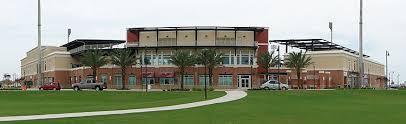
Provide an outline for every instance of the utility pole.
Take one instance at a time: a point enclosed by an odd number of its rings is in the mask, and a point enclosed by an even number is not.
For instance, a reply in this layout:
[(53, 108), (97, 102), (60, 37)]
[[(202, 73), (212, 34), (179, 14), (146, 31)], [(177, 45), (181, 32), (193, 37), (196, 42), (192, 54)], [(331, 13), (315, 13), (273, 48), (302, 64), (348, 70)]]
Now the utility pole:
[(357, 88), (360, 88), (361, 84), (363, 84), (364, 80), (364, 72), (363, 55), (363, 0), (360, 0), (360, 14), (359, 31), (359, 85), (358, 83)]
[(37, 48), (38, 54), (38, 67), (37, 65), (38, 74), (37, 85), (42, 85), (43, 81), (42, 66), (42, 55), (41, 38), (41, 4), (40, 0), (38, 0), (38, 44)]

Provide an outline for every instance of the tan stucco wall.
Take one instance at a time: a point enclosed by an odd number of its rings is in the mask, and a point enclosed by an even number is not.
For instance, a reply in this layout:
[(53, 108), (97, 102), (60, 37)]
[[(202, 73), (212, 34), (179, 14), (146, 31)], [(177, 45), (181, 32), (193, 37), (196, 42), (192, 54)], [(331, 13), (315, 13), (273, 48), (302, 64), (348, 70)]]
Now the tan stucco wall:
[[(70, 55), (66, 50), (66, 48), (60, 47), (50, 46), (46, 46), (44, 47), (43, 48), (43, 60), (42, 71), (46, 71), (61, 70), (65, 70), (70, 69), (70, 64), (73, 60)], [(37, 74), (37, 67), (38, 55), (37, 48), (33, 48), (35, 49), (28, 51), (26, 57), (21, 60), (21, 74), (26, 76), (33, 75)], [(46, 70), (45, 69), (45, 64), (46, 66)]]
[(198, 38), (197, 45), (200, 46), (215, 46), (215, 33), (214, 29), (213, 31), (201, 31), (203, 30), (197, 32), (198, 36), (197, 34)]
[(217, 31), (217, 38), (235, 38), (235, 32), (233, 31)]
[(139, 46), (157, 46), (157, 35), (156, 31), (146, 31), (144, 32), (140, 32), (140, 42)]
[(244, 46), (250, 46), (255, 44), (253, 44), (254, 38), (254, 32), (252, 31), (237, 31), (237, 45)]
[(195, 40), (196, 35), (194, 31), (178, 31), (177, 42), (178, 44), (182, 44), (182, 46), (194, 46), (196, 41)]
[[(319, 70), (340, 70), (354, 72), (359, 72), (359, 69), (358, 60), (357, 56), (347, 52), (343, 51), (338, 51), (335, 50), (331, 51), (321, 51), (313, 52), (311, 51), (307, 52), (307, 55), (312, 58), (312, 62), (314, 63), (316, 69)], [(384, 65), (377, 62), (369, 58), (364, 58), (364, 69), (365, 74), (369, 74), (381, 76), (384, 76)], [(311, 70), (313, 69), (313, 64), (306, 69)], [(285, 58), (288, 55), (284, 55)]]

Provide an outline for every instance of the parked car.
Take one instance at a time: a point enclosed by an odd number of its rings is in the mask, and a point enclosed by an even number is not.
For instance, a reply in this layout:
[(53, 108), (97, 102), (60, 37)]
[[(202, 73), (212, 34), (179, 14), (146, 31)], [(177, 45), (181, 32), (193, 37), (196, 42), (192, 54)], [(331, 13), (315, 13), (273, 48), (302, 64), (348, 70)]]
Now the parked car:
[(95, 89), (97, 91), (102, 91), (102, 90), (107, 88), (107, 85), (105, 83), (95, 82), (94, 80), (86, 79), (88, 80), (84, 80), (79, 83), (76, 83), (72, 84), (72, 88), (76, 91), (78, 91), (82, 89)]
[(289, 86), (288, 85), (275, 80), (269, 80), (267, 81), (260, 86), (260, 88), (268, 90), (288, 90)]
[(60, 84), (58, 83), (50, 83), (42, 85), (39, 87), (39, 90), (60, 90), (61, 88)]
[(398, 84), (392, 84), (391, 83), (390, 88), (396, 89), (400, 88), (400, 85)]

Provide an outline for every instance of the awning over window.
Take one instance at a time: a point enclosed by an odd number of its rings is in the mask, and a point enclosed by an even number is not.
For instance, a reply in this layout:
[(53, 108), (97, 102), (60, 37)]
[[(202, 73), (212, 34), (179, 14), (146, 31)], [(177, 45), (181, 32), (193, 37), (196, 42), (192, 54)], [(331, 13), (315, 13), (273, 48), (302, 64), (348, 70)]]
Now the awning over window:
[(160, 77), (168, 78), (172, 78), (176, 76), (175, 75), (173, 72), (161, 72), (160, 75)]
[(153, 72), (142, 72), (143, 77), (154, 77), (155, 75), (155, 73)]

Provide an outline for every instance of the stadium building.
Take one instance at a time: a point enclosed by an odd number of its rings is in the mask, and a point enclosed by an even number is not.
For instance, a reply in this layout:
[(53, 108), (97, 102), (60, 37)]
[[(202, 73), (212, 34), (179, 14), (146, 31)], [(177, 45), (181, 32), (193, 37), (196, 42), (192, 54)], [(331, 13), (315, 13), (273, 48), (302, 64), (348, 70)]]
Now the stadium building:
[[(91, 77), (92, 71), (89, 67), (84, 67), (80, 62), (83, 52), (93, 49), (100, 49), (108, 52), (114, 49), (124, 49), (116, 46), (123, 45), (129, 49), (133, 50), (136, 55), (139, 64), (134, 64), (128, 71), (126, 76), (121, 75), (120, 68), (112, 64), (108, 64), (100, 68), (97, 73), (96, 81), (107, 83), (109, 88), (115, 89), (119, 89), (123, 87), (122, 77), (126, 79), (125, 84), (128, 89), (141, 89), (145, 88), (145, 83), (150, 84), (152, 89), (171, 89), (180, 87), (180, 78), (184, 79), (186, 88), (203, 88), (205, 79), (208, 82), (208, 75), (203, 66), (199, 65), (186, 69), (186, 75), (183, 77), (177, 74), (178, 70), (176, 66), (170, 63), (170, 56), (179, 50), (187, 50), (194, 54), (203, 49), (213, 49), (224, 54), (222, 65), (214, 69), (211, 87), (219, 89), (245, 89), (258, 88), (265, 79), (264, 73), (266, 70), (257, 65), (257, 61), (258, 55), (269, 51), (269, 42), (278, 44), (286, 47), (286, 51), (281, 53), (282, 58), (287, 57), (288, 51), (287, 47), (295, 47), (308, 51), (305, 53), (311, 57), (314, 64), (303, 70), (302, 79), (305, 83), (307, 88), (329, 88), (352, 87), (357, 83), (357, 52), (339, 45), (320, 39), (288, 40), (282, 40), (268, 41), (268, 27), (205, 27), (149, 27), (127, 28), (127, 40), (110, 40), (78, 39), (70, 42), (59, 47), (53, 46), (41, 46), (43, 57), (42, 70), (45, 83), (54, 82), (59, 82), (63, 88), (70, 88), (71, 84)], [(37, 69), (38, 58), (37, 47), (26, 53), (26, 57), (21, 60), (21, 74), (24, 80), (34, 82), (34, 86), (38, 86), (38, 67)], [(365, 55), (366, 82), (361, 85), (368, 87), (382, 88), (384, 85), (383, 76), (384, 70), (383, 65), (370, 59)], [(293, 88), (297, 87), (297, 82), (298, 78), (292, 70), (283, 66), (278, 67), (274, 67), (269, 70), (271, 73), (270, 78), (289, 84)]]

